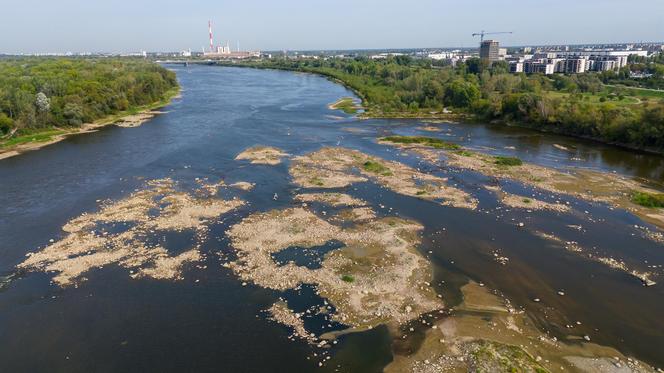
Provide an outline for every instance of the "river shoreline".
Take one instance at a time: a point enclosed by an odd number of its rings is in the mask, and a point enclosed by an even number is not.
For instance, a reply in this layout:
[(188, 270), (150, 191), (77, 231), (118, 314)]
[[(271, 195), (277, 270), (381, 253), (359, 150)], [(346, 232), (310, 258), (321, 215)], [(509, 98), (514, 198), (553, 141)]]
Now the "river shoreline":
[[(451, 120), (462, 123), (480, 123), (484, 121), (482, 118), (475, 114), (462, 112), (456, 113), (430, 113), (414, 112), (373, 113), (370, 109), (368, 99), (360, 92), (349, 84), (338, 78), (322, 72), (304, 71), (296, 69), (273, 67), (267, 67), (246, 65), (231, 63), (217, 63), (217, 66), (287, 71), (318, 75), (326, 78), (333, 82), (340, 84), (352, 91), (357, 96), (362, 100), (362, 105), (365, 111), (357, 117), (361, 119), (409, 119), (418, 120), (422, 119)], [(624, 143), (605, 141), (596, 137), (571, 134), (557, 130), (551, 126), (540, 128), (536, 128), (527, 123), (517, 122), (501, 119), (494, 119), (488, 124), (528, 129), (547, 134), (552, 134), (591, 141), (602, 144), (619, 147), (625, 149), (642, 152), (649, 154), (664, 155), (664, 149), (646, 148)]]
[(22, 154), (29, 151), (34, 151), (59, 142), (71, 136), (95, 132), (104, 127), (115, 124), (122, 127), (137, 127), (163, 113), (159, 109), (169, 105), (173, 99), (181, 97), (180, 87), (167, 92), (161, 100), (138, 109), (138, 111), (124, 112), (113, 114), (92, 123), (86, 123), (74, 128), (65, 128), (59, 127), (49, 128), (26, 136), (38, 136), (52, 132), (56, 132), (47, 141), (42, 141), (30, 140), (24, 143), (5, 147), (0, 144), (0, 161), (6, 159)]

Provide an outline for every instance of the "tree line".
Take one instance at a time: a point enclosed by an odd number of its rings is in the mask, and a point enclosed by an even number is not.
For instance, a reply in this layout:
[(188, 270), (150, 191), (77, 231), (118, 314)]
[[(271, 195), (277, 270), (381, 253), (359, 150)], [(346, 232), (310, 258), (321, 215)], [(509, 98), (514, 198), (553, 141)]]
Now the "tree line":
[(178, 86), (175, 74), (159, 65), (141, 59), (96, 59), (74, 58), (14, 58), (0, 60), (0, 135), (5, 135), (11, 132), (53, 127), (79, 126), (104, 117), (158, 102)]
[(505, 61), (489, 65), (478, 59), (471, 59), (456, 66), (437, 66), (427, 59), (413, 59), (407, 56), (397, 56), (379, 60), (362, 57), (352, 59), (338, 58), (297, 60), (281, 58), (247, 63), (251, 66), (303, 71), (322, 74), (339, 80), (363, 96), (369, 116), (391, 116), (405, 113), (414, 116), (440, 112), (445, 108), (474, 115), (483, 120), (492, 121), (516, 122), (530, 127), (644, 148), (664, 149), (664, 100), (656, 97), (626, 97), (630, 94), (620, 89), (606, 86), (609, 74), (619, 76), (615, 72), (549, 76), (539, 75), (511, 74)]

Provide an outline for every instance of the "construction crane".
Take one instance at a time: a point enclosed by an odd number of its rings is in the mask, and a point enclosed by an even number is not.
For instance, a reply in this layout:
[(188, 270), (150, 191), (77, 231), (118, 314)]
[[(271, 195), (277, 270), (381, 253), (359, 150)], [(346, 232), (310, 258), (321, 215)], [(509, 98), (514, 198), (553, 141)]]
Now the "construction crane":
[(486, 35), (507, 34), (513, 34), (513, 32), (487, 32), (483, 30), (481, 32), (472, 34), (473, 37), (480, 36), (481, 40), (481, 42), (483, 42), (485, 34)]

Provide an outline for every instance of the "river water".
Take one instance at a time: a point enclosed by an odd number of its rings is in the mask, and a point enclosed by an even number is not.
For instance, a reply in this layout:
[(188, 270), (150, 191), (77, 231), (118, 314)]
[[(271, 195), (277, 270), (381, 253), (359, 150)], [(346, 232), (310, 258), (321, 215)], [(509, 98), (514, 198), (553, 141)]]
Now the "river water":
[[(0, 366), (2, 371), (320, 371), (311, 347), (301, 341), (288, 341), (289, 329), (268, 320), (264, 311), (280, 296), (294, 296), (244, 285), (219, 263), (219, 253), (233, 253), (223, 232), (231, 225), (252, 212), (292, 206), (296, 187), (289, 181), (288, 162), (277, 166), (251, 165), (233, 160), (238, 153), (252, 145), (272, 145), (297, 156), (325, 146), (343, 146), (406, 163), (446, 177), (481, 201), (478, 211), (462, 210), (396, 194), (370, 183), (361, 183), (346, 192), (369, 201), (374, 207), (389, 206), (398, 214), (421, 222), (425, 227), (422, 249), (435, 265), (435, 276), (448, 284), (438, 289), (450, 306), (459, 301), (459, 287), (471, 279), (499, 291), (534, 317), (543, 330), (563, 339), (566, 323), (583, 322), (575, 333), (591, 335), (594, 342), (607, 345), (657, 366), (664, 366), (664, 279), (656, 275), (657, 286), (647, 287), (630, 275), (550, 247), (533, 231), (545, 231), (592, 249), (595, 254), (619, 258), (634, 268), (661, 273), (664, 262), (664, 247), (643, 237), (636, 225), (648, 225), (626, 212), (564, 196), (545, 196), (551, 200), (562, 200), (574, 206), (571, 213), (507, 211), (482, 186), (493, 181), (479, 174), (428, 165), (375, 142), (377, 135), (434, 135), (470, 148), (497, 155), (515, 155), (526, 161), (557, 168), (582, 167), (643, 178), (655, 186), (664, 182), (664, 158), (594, 143), (512, 128), (471, 125), (445, 124), (443, 132), (425, 132), (417, 120), (360, 120), (326, 108), (329, 103), (353, 94), (343, 87), (317, 76), (287, 72), (205, 66), (174, 67), (183, 89), (182, 96), (163, 110), (167, 112), (138, 128), (109, 127), (95, 133), (71, 137), (62, 142), (0, 162), (0, 272), (5, 280), (0, 293)], [(202, 249), (207, 255), (203, 266), (187, 268), (182, 281), (134, 280), (114, 265), (90, 272), (79, 286), (63, 288), (50, 284), (51, 274), (16, 272), (14, 268), (26, 255), (64, 236), (61, 226), (84, 212), (96, 212), (100, 200), (121, 199), (148, 180), (168, 177), (194, 188), (195, 177), (257, 183), (246, 199), (249, 204), (214, 226)], [(385, 327), (343, 337), (326, 369), (346, 371), (379, 371), (392, 359), (391, 339)], [(186, 237), (176, 236), (165, 246), (176, 252), (188, 243)], [(490, 257), (495, 249), (511, 259), (508, 266), (499, 266)], [(505, 183), (505, 189), (514, 193), (532, 193), (531, 189), (517, 183)], [(298, 291), (303, 304), (318, 301), (307, 286)], [(525, 222), (527, 229), (515, 229), (515, 221)]]

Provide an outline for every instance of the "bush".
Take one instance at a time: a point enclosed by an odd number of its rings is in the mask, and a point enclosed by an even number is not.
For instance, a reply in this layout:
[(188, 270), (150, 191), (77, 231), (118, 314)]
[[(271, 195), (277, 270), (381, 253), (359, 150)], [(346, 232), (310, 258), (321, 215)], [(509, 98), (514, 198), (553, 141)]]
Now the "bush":
[(0, 134), (4, 135), (10, 132), (14, 125), (14, 124), (13, 120), (3, 113), (0, 113)]

